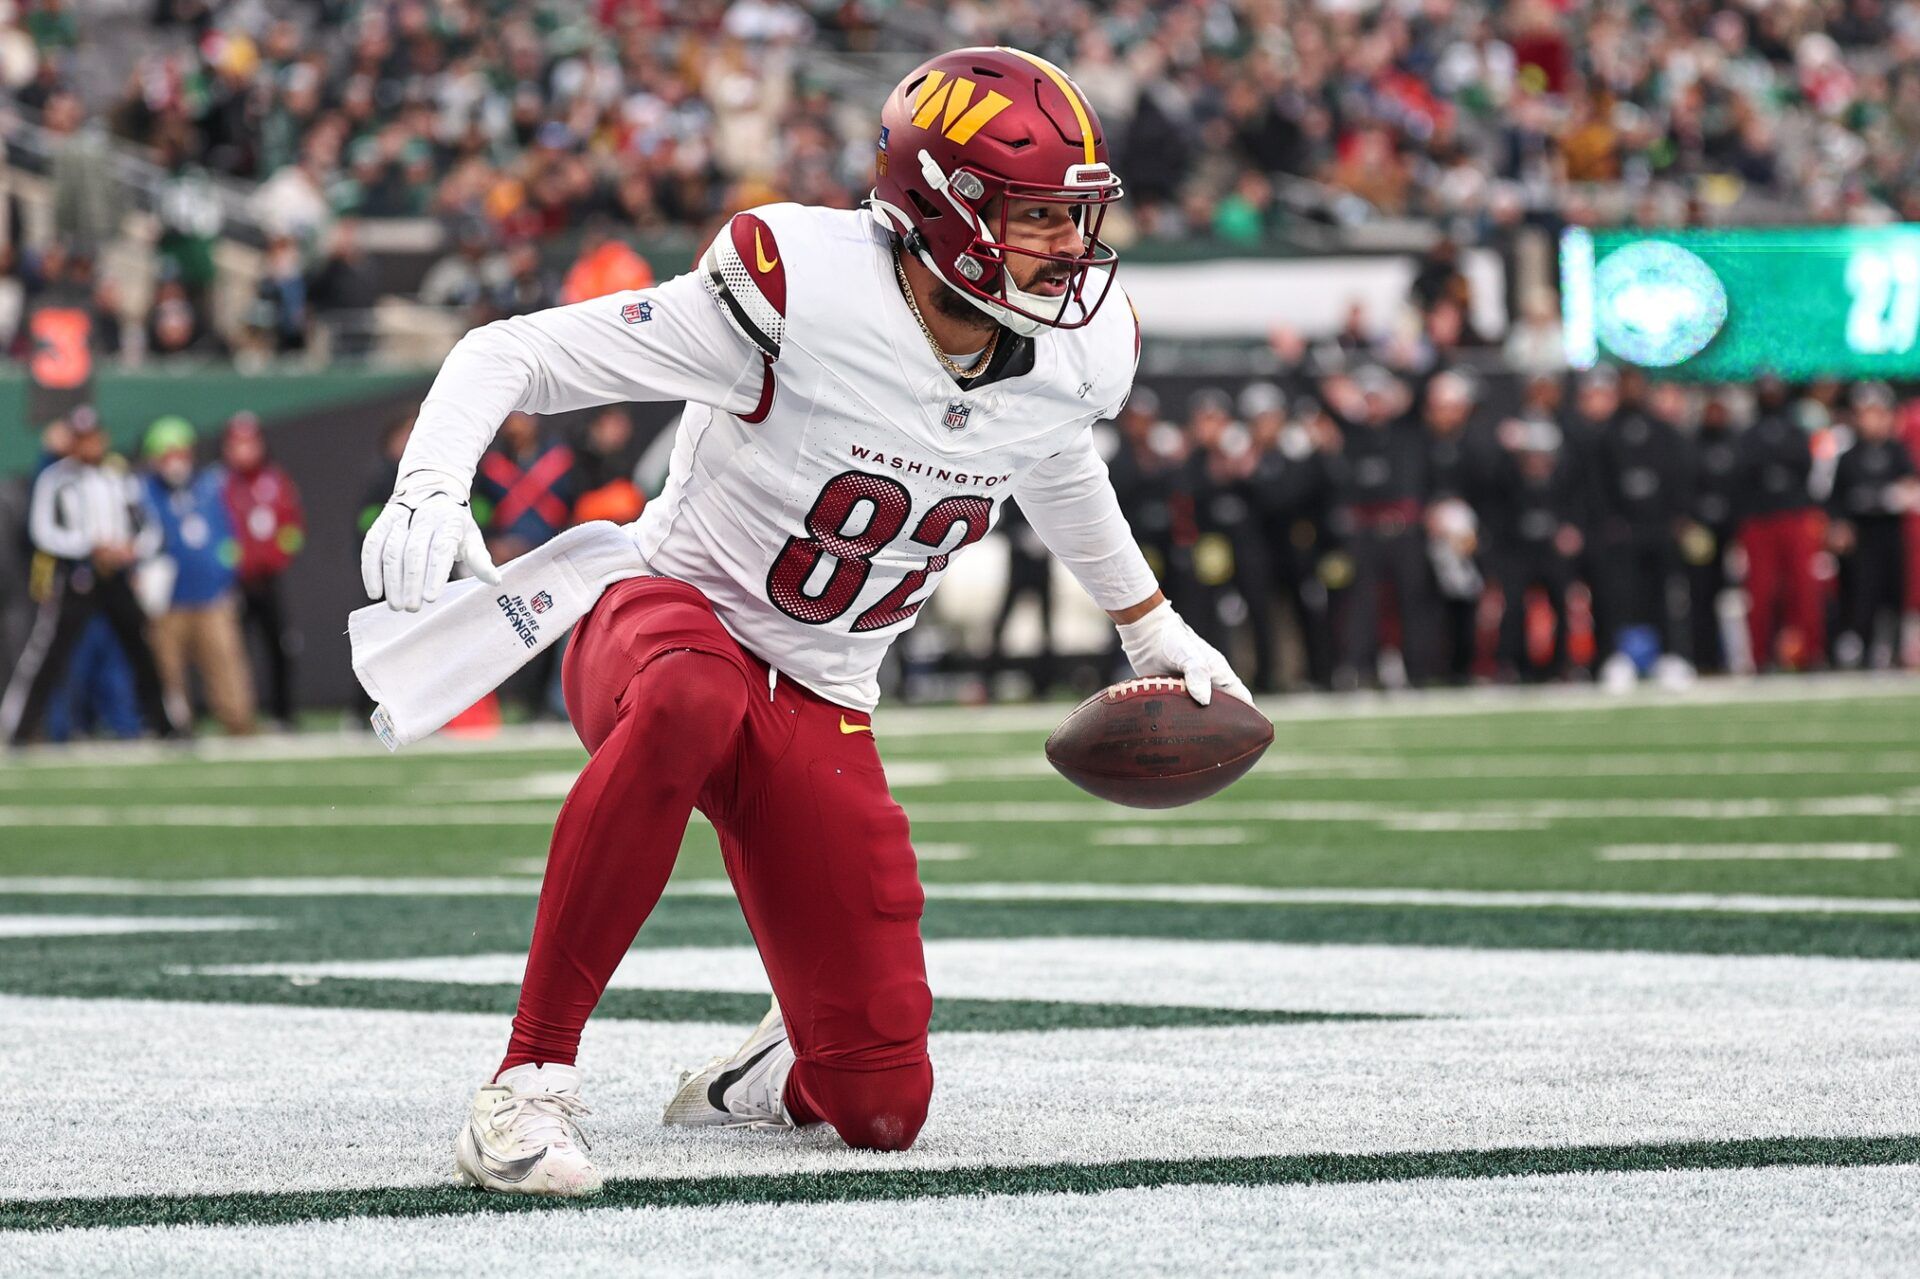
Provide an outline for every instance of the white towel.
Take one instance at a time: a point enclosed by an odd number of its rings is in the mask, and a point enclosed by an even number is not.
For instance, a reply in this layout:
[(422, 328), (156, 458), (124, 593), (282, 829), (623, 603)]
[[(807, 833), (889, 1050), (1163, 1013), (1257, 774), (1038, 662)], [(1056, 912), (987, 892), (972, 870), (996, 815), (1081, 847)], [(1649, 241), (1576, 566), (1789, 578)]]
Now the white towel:
[(502, 582), (495, 588), (473, 578), (450, 584), (438, 600), (415, 613), (394, 610), (383, 602), (354, 611), (349, 620), (353, 670), (376, 706), (371, 723), (389, 751), (425, 738), (505, 681), (588, 612), (609, 584), (648, 573), (629, 527), (598, 520), (568, 530), (542, 546), (501, 566)]

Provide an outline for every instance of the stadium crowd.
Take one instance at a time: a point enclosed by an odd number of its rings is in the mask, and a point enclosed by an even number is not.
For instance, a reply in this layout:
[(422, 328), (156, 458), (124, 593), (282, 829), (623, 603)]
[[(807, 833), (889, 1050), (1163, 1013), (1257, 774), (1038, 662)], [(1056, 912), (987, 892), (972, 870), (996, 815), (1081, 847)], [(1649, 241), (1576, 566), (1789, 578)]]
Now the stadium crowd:
[[(1256, 690), (1592, 678), (1623, 688), (1643, 678), (1683, 684), (1699, 673), (1920, 665), (1920, 400), (1901, 405), (1883, 384), (1698, 388), (1600, 368), (1571, 381), (1553, 374), (1495, 384), (1448, 367), (1408, 375), (1331, 343), (1312, 352), (1290, 383), (1199, 389), (1174, 406), (1142, 384), (1106, 435), (1111, 477), (1143, 546), (1183, 616), (1240, 662)], [(176, 733), (193, 721), (189, 673), (197, 671), (206, 706), (229, 733), (252, 732), (255, 700), (242, 628), (254, 629), (274, 719), (292, 722), (291, 651), (279, 581), (305, 537), (297, 480), (271, 462), (259, 423), (243, 413), (222, 432), (217, 462), (202, 466), (187, 422), (163, 416), (145, 431), (141, 471), (109, 455), (97, 413), (81, 407), (51, 426), (27, 512), (38, 620), (0, 701), (0, 729), (14, 742), (75, 731)], [(570, 440), (533, 415), (512, 414), (478, 468), (473, 504), (496, 560), (520, 555), (582, 520), (636, 518), (650, 475), (625, 408), (594, 413)], [(1047, 560), (1014, 508), (1002, 525), (1010, 562), (990, 653), (975, 655), (987, 680), (1011, 664), (1003, 640), (1016, 600), (1038, 597), (1045, 650), (1025, 668), (1043, 690), (1053, 671)], [(411, 420), (389, 428), (365, 488), (362, 530), (386, 501)], [(504, 691), (531, 715), (554, 713), (553, 650)]]
[(1592, 220), (1602, 191), (1631, 197), (1605, 217), (1712, 220), (1745, 195), (1776, 201), (1812, 221), (1920, 218), (1920, 5), (1903, 0), (1318, 0), (1213, 0), (1209, 3), (877, 0), (319, 0), (152, 0), (150, 24), (173, 39), (138, 57), (122, 84), (81, 84), (74, 75), (85, 0), (0, 0), (0, 81), (56, 138), (64, 260), (15, 262), (29, 289), (61, 286), (68, 260), (91, 258), (119, 221), (99, 127), (138, 146), (170, 175), (157, 202), (167, 280), (140, 329), (152, 351), (217, 353), (242, 335), (213, 332), (205, 301), (221, 214), (207, 187), (209, 175), (255, 183), (251, 213), (271, 238), (271, 263), (246, 329), (272, 350), (299, 349), (314, 310), (363, 308), (371, 301), (352, 218), (437, 217), (473, 269), (450, 267), (429, 298), (504, 314), (550, 301), (560, 290), (529, 248), (604, 220), (635, 231), (709, 228), (722, 213), (778, 197), (845, 207), (863, 196), (871, 175), (876, 71), (847, 78), (824, 73), (824, 56), (912, 53), (965, 42), (1015, 42), (1070, 66), (1105, 121), (1131, 196), (1107, 226), (1121, 246), (1143, 239), (1245, 248), (1284, 237), (1292, 218), (1401, 215), (1444, 220), (1456, 239), (1496, 243), (1517, 224)]
[(1133, 524), (1183, 615), (1246, 665), (1250, 684), (1265, 691), (1300, 682), (1325, 687), (1590, 677), (1623, 687), (1645, 676), (1686, 683), (1698, 672), (1916, 665), (1920, 600), (1920, 401), (1901, 405), (1884, 384), (1700, 388), (1601, 367), (1575, 380), (1552, 375), (1494, 382), (1446, 367), (1410, 377), (1333, 347), (1316, 352), (1288, 386), (1254, 382), (1235, 396), (1207, 387), (1176, 406), (1138, 389), (1121, 415), (1110, 469)]
[[(849, 207), (871, 182), (875, 59), (960, 43), (1014, 42), (1068, 65), (1102, 114), (1130, 194), (1107, 227), (1122, 248), (1152, 241), (1238, 251), (1283, 241), (1298, 218), (1415, 217), (1443, 228), (1396, 315), (1354, 314), (1324, 341), (1272, 334), (1284, 375), (1271, 384), (1136, 394), (1112, 435), (1110, 467), (1136, 528), (1184, 614), (1235, 653), (1258, 688), (1654, 674), (1919, 663), (1920, 405), (1877, 385), (1684, 387), (1603, 371), (1569, 378), (1550, 289), (1516, 289), (1499, 339), (1480, 333), (1461, 251), (1583, 221), (1711, 222), (1757, 200), (1779, 221), (1920, 219), (1920, 4), (1885, 0), (1389, 0), (1070, 3), (1066, 0), (545, 0), (142, 0), (156, 46), (114, 84), (78, 78), (84, 0), (0, 0), (0, 87), (49, 137), (54, 237), (0, 244), (0, 349), (25, 359), (35, 305), (84, 308), (101, 356), (212, 357), (305, 350), (320, 315), (366, 310), (386, 289), (360, 240), (370, 220), (425, 216), (448, 233), (412, 295), (474, 323), (649, 283), (655, 271), (627, 236), (708, 229), (730, 210), (778, 198)], [(42, 617), (0, 709), (8, 735), (185, 724), (193, 667), (209, 708), (232, 732), (250, 729), (260, 686), (274, 719), (292, 719), (291, 636), (275, 587), (301, 540), (297, 479), (271, 466), (256, 425), (229, 423), (214, 458), (175, 419), (143, 424), (138, 472), (107, 456), (98, 420), (83, 409), (48, 427), (31, 508), (85, 510), (89, 545), (27, 519)], [(520, 553), (581, 518), (632, 519), (646, 499), (632, 423), (616, 408), (562, 440), (535, 418), (510, 419), (476, 482), (496, 556)], [(108, 152), (132, 143), (158, 164), (156, 280), (144, 309), (129, 313), (125, 281), (101, 266), (128, 209)], [(225, 179), (250, 184), (249, 215), (265, 233), (251, 304), (237, 326), (214, 321)], [(1000, 666), (1013, 600), (1048, 593), (1044, 560), (1010, 511), (1011, 576), (986, 666)], [(405, 424), (396, 423), (367, 490), (374, 508), (389, 492)], [(537, 712), (551, 684), (534, 673), (517, 692)], [(258, 669), (236, 659), (246, 626)], [(332, 352), (365, 349), (349, 331)]]

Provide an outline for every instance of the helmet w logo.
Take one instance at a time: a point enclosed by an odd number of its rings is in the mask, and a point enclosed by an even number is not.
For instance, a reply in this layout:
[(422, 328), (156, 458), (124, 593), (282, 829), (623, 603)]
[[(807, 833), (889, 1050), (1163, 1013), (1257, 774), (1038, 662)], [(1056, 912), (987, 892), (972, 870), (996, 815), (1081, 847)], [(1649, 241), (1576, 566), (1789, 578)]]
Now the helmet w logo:
[(939, 131), (949, 140), (958, 145), (965, 145), (981, 129), (1012, 104), (1009, 98), (991, 89), (977, 103), (973, 99), (977, 87), (974, 81), (966, 77), (948, 77), (944, 71), (934, 70), (928, 73), (917, 94), (912, 122), (918, 128), (933, 128), (937, 118)]

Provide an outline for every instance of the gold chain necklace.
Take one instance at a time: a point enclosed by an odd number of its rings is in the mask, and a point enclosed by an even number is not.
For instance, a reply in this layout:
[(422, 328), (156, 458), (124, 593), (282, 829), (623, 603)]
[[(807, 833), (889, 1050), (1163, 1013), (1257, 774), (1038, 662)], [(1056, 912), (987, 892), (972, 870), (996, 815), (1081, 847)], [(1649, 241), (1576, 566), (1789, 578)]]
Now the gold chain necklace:
[(901, 290), (913, 316), (934, 355), (943, 367), (957, 379), (969, 380), (985, 372), (992, 359), (1001, 331), (997, 324), (986, 346), (977, 358), (971, 369), (959, 364), (945, 352), (931, 331), (919, 307), (906, 272), (902, 255), (897, 248), (894, 254), (896, 273)]

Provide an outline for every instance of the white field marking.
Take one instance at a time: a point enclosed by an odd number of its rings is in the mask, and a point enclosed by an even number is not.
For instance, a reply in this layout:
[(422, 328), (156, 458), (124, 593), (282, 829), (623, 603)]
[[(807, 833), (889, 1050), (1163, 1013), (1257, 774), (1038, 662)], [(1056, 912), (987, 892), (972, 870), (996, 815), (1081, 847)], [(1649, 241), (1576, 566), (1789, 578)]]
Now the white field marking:
[(1413, 811), (1390, 814), (1380, 819), (1380, 824), (1387, 830), (1402, 832), (1518, 831), (1544, 829), (1550, 824), (1547, 818), (1512, 813), (1494, 812), (1482, 813), (1447, 811), (1421, 812)]
[(62, 774), (46, 768), (0, 771), (0, 790), (35, 793), (79, 791), (97, 795), (109, 787), (121, 794), (142, 790), (158, 793), (185, 787), (196, 792), (256, 791), (262, 788), (307, 789), (381, 788), (395, 791), (452, 782), (477, 785), (473, 774), (454, 763), (421, 764), (409, 769), (354, 762), (271, 762), (242, 767), (239, 760), (224, 764), (217, 771), (191, 759), (169, 768), (166, 761), (111, 770), (93, 766)]
[(1831, 843), (1785, 844), (1746, 843), (1742, 844), (1638, 844), (1601, 846), (1596, 851), (1597, 860), (1616, 862), (1635, 861), (1702, 861), (1747, 860), (1774, 861), (1829, 860), (1851, 861), (1896, 859), (1902, 854), (1900, 845), (1888, 843)]
[(973, 846), (967, 843), (930, 841), (926, 842), (914, 841), (913, 848), (917, 860), (948, 862), (970, 860), (975, 856)]
[(516, 826), (552, 827), (556, 809), (552, 804), (509, 806), (465, 802), (442, 805), (392, 806), (345, 804), (322, 806), (222, 805), (0, 806), (0, 828), (117, 828), (140, 827), (234, 828), (270, 827), (289, 828), (356, 826), (377, 827)]
[(1675, 1172), (1596, 1173), (1309, 1186), (1164, 1186), (1089, 1194), (994, 1195), (755, 1207), (750, 1231), (736, 1206), (605, 1209), (568, 1215), (562, 1231), (544, 1214), (352, 1219), (265, 1226), (161, 1226), (23, 1233), (9, 1237), (7, 1250), (28, 1273), (55, 1275), (160, 1274), (242, 1279), (261, 1274), (334, 1279), (347, 1257), (359, 1275), (469, 1274), (478, 1255), (500, 1273), (625, 1274), (644, 1256), (648, 1273), (677, 1275), (830, 1274), (846, 1272), (848, 1257), (883, 1259), (888, 1273), (936, 1276), (1072, 1275), (1137, 1276), (1182, 1274), (1368, 1276), (1414, 1273), (1460, 1279), (1496, 1274), (1683, 1274), (1699, 1279), (1798, 1274), (1898, 1274), (1920, 1253), (1920, 1215), (1912, 1211), (1915, 1169), (1896, 1167), (1777, 1167)]
[[(1181, 904), (1418, 907), (1477, 909), (1559, 909), (1754, 914), (1920, 915), (1920, 899), (1734, 894), (1335, 888), (1273, 888), (1227, 884), (1120, 884), (987, 881), (925, 884), (928, 899), (984, 901), (1090, 901)], [(522, 866), (536, 877), (270, 877), (178, 880), (71, 876), (0, 876), (0, 895), (184, 897), (433, 896), (531, 896), (538, 893), (544, 859), (527, 859)], [(730, 883), (723, 879), (671, 880), (665, 895), (697, 898), (734, 896)]]
[[(1592, 688), (1435, 690), (1386, 694), (1302, 694), (1259, 699), (1258, 706), (1276, 722), (1391, 720), (1519, 713), (1584, 719), (1584, 713), (1632, 709), (1670, 711), (1695, 706), (1783, 706), (1864, 698), (1883, 701), (1920, 694), (1920, 679), (1902, 675), (1834, 675), (1707, 681), (1681, 695), (1645, 690), (1620, 698)], [(342, 732), (200, 739), (185, 745), (146, 743), (87, 743), (29, 748), (10, 757), (7, 768), (67, 768), (204, 760), (244, 764), (258, 761), (391, 758), (370, 733)], [(875, 725), (882, 737), (942, 737), (1051, 730), (1072, 708), (1045, 703), (1016, 706), (911, 708), (883, 707)], [(488, 737), (438, 736), (405, 749), (408, 756), (581, 752), (577, 736), (564, 724), (506, 726)], [(1803, 741), (1912, 741), (1912, 729), (1895, 727), (1892, 737), (1854, 725), (1797, 725), (1788, 720), (1785, 727), (1809, 730)]]
[[(1458, 780), (1486, 781), (1578, 775), (1616, 777), (1730, 777), (1772, 775), (1909, 776), (1920, 771), (1920, 752), (1889, 753), (1856, 760), (1836, 759), (1831, 753), (1699, 754), (1675, 752), (1622, 754), (1453, 756), (1443, 758), (1349, 755), (1267, 755), (1249, 776), (1256, 779), (1283, 777), (1290, 780), (1319, 777), (1341, 780)], [(896, 790), (937, 788), (959, 783), (1053, 778), (1057, 773), (1037, 749), (1003, 757), (887, 760), (887, 782)], [(421, 801), (433, 805), (487, 801), (564, 799), (579, 775), (575, 770), (542, 770), (521, 776), (479, 780), (457, 777), (422, 784), (433, 788)], [(1534, 829), (1539, 820), (1513, 816), (1450, 820), (1440, 813), (1437, 825), (1394, 825), (1393, 829)], [(312, 784), (334, 785), (334, 781), (321, 774)]]
[[(1834, 959), (1830, 957), (1673, 955), (1660, 953), (1197, 941), (1126, 937), (936, 939), (925, 944), (929, 986), (941, 996), (1162, 1006), (1187, 1004), (1216, 1008), (1466, 1016), (1544, 1017), (1638, 1011), (1824, 1011), (1908, 1008), (1920, 983), (1920, 961)], [(369, 960), (307, 960), (173, 968), (182, 974), (515, 985), (526, 971), (524, 952)], [(723, 991), (761, 995), (769, 990), (761, 958), (753, 946), (641, 947), (628, 951), (609, 983), (613, 989)]]
[(1193, 826), (1186, 827), (1138, 829), (1126, 827), (1096, 831), (1090, 840), (1095, 845), (1140, 847), (1236, 845), (1249, 842), (1249, 834), (1243, 826)]
[[(934, 1035), (931, 1048), (940, 1092), (917, 1146), (884, 1162), (891, 1168), (1725, 1139), (1742, 1137), (1895, 1135), (1920, 1131), (1920, 1094), (1911, 1086), (1920, 1030), (1904, 962), (1808, 961), (1750, 961), (1691, 974), (1692, 957), (1666, 959), (1665, 977), (1694, 986), (1683, 1010), (1597, 1011), (1620, 1001), (1613, 956), (1601, 956), (1583, 978), (1561, 981), (1551, 1012), (1490, 1018)], [(0, 1159), (0, 1198), (446, 1184), (451, 1135), (506, 1039), (507, 1016), (0, 996), (0, 1077), (21, 1078), (58, 1061), (61, 1087), (9, 1115), (9, 1139), (18, 1149), (59, 1151), (58, 1159)], [(733, 1048), (744, 1026), (590, 1021), (583, 1045), (596, 1160), (608, 1176), (668, 1177), (875, 1167), (870, 1153), (845, 1150), (829, 1131), (789, 1134), (663, 1129), (657, 1119), (678, 1067)], [(1382, 956), (1392, 989), (1414, 993), (1457, 975), (1432, 968), (1433, 951)], [(1793, 972), (1828, 969), (1829, 1006), (1791, 987)], [(1536, 955), (1509, 953), (1510, 969), (1535, 967)]]
[(1575, 776), (1636, 777), (1689, 777), (1910, 775), (1920, 771), (1920, 752), (1888, 752), (1865, 756), (1838, 756), (1832, 752), (1702, 753), (1676, 750), (1671, 752), (1491, 754), (1434, 756), (1418, 755), (1361, 755), (1281, 756), (1276, 766), (1265, 756), (1249, 776), (1281, 771), (1292, 777), (1321, 776), (1354, 780), (1498, 780)]
[[(1203, 816), (1223, 822), (1364, 823), (1402, 830), (1532, 830), (1554, 822), (1632, 819), (1739, 821), (1786, 817), (1907, 817), (1920, 814), (1920, 798), (1868, 794), (1787, 799), (1625, 799), (1486, 801), (1466, 808), (1440, 809), (1354, 801), (1272, 801), (1217, 799), (1208, 802)], [(323, 827), (508, 826), (551, 827), (556, 809), (549, 800), (491, 804), (462, 801), (412, 806), (341, 805), (315, 806), (192, 805), (0, 806), (0, 828), (257, 827)], [(1185, 823), (1195, 819), (1186, 809), (1139, 810), (1091, 801), (1004, 801), (979, 803), (915, 802), (908, 811), (915, 824)]]
[(481, 877), (371, 877), (367, 876), (218, 878), (177, 880), (79, 876), (0, 876), (0, 894), (159, 897), (293, 897), (340, 896), (403, 897), (428, 896), (532, 896), (538, 893), (541, 881), (537, 878)]
[(0, 939), (11, 938), (214, 932), (268, 929), (278, 926), (274, 920), (225, 917), (128, 917), (77, 915), (24, 915), (0, 914)]

